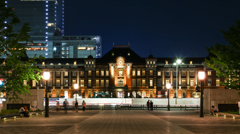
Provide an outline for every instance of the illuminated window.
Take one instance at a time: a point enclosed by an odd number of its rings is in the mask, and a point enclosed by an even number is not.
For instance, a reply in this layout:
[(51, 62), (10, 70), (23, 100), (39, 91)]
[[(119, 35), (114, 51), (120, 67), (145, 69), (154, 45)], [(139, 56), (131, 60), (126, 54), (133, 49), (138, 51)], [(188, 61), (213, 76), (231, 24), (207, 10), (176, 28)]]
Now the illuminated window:
[(91, 61), (89, 61), (89, 64), (91, 64)]
[(114, 53), (112, 53), (112, 56), (114, 56)]
[(92, 61), (92, 64), (94, 64), (94, 61)]
[(27, 86), (25, 85), (27, 85), (27, 80), (23, 80), (23, 85)]
[(80, 76), (84, 76), (84, 71), (80, 71)]
[[(55, 26), (54, 23), (47, 23), (47, 26), (51, 27), (49, 26)], [(48, 14), (47, 12), (46, 15)]]
[(96, 70), (96, 76), (99, 76), (99, 70)]
[(97, 78), (96, 82), (96, 86), (99, 86), (99, 80)]
[(141, 75), (140, 71), (141, 72), (139, 68), (137, 71), (137, 76), (140, 76)]
[(149, 64), (149, 61), (147, 61), (147, 64)]
[(61, 63), (58, 63), (58, 65), (61, 65)]
[(187, 85), (186, 84), (186, 80), (184, 79), (182, 79), (182, 87), (186, 87)]
[(192, 61), (190, 61), (190, 65), (192, 65)]
[(118, 76), (121, 77), (123, 77), (123, 71), (121, 70), (119, 70)]
[(137, 75), (135, 74), (135, 70), (132, 71), (132, 76), (133, 76)]
[(155, 64), (155, 61), (153, 61), (153, 64)]
[(104, 70), (101, 71), (101, 76), (104, 76)]
[(86, 47), (78, 47), (78, 50), (86, 50)]
[(169, 81), (167, 78), (166, 82), (166, 86), (169, 82)]
[(128, 56), (130, 56), (130, 52), (128, 52)]
[(86, 61), (86, 64), (88, 64), (88, 61)]
[(150, 87), (153, 87), (153, 81), (154, 80), (150, 79), (149, 84)]
[(34, 80), (32, 80), (32, 87), (36, 87), (36, 81)]
[(77, 83), (76, 79), (72, 79), (72, 85), (76, 84)]
[(75, 70), (73, 73), (72, 71), (72, 76), (77, 76), (77, 72)]
[(84, 80), (79, 81), (81, 82), (81, 87), (84, 87)]
[(150, 61), (150, 64), (152, 64), (152, 61)]
[(190, 86), (194, 86), (194, 80), (192, 78), (190, 81)]
[(216, 86), (220, 86), (220, 80), (218, 79), (216, 79)]
[(211, 71), (208, 71), (208, 75), (211, 75)]
[(158, 71), (158, 74), (156, 75), (161, 76), (161, 71)]
[(60, 79), (56, 79), (56, 86), (59, 87), (60, 87)]
[(88, 87), (91, 87), (92, 85), (91, 79), (89, 79), (88, 82)]
[(142, 79), (142, 86), (146, 86), (145, 79)]
[(142, 70), (142, 76), (145, 76), (145, 70)]
[(153, 74), (153, 70), (150, 70), (149, 73), (150, 76), (154, 75)]
[(104, 80), (101, 80), (101, 85), (99, 86), (104, 87)]
[(68, 76), (68, 71), (64, 71), (64, 76)]
[(165, 64), (168, 65), (168, 61), (166, 60), (165, 59)]
[(45, 66), (45, 62), (42, 62), (42, 66)]
[(74, 65), (77, 65), (77, 61), (74, 61)]
[(91, 70), (88, 71), (88, 76), (89, 76), (93, 75), (91, 74)]
[(56, 74), (57, 77), (60, 77), (61, 76), (61, 72), (59, 71), (57, 71)]
[(109, 76), (109, 71), (107, 69), (106, 74), (106, 76)]

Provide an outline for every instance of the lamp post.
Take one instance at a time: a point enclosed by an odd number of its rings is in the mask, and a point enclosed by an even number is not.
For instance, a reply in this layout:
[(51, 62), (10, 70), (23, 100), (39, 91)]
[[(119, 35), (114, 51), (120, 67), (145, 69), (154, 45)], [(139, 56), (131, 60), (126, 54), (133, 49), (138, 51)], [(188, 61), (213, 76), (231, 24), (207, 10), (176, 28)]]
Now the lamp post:
[(166, 87), (168, 91), (168, 111), (170, 111), (169, 98), (169, 91), (171, 87), (171, 85), (172, 84), (168, 83), (167, 82)]
[[(79, 87), (78, 84), (74, 84), (74, 89), (78, 90)], [(76, 95), (76, 102), (77, 100), (77, 93)]]
[(200, 117), (204, 117), (203, 112), (203, 81), (205, 77), (205, 72), (203, 71), (199, 71), (198, 74), (199, 79), (201, 83), (200, 82), (201, 88), (201, 97), (200, 100), (201, 98), (200, 103)]
[(45, 117), (49, 117), (49, 104), (48, 91), (48, 81), (50, 77), (50, 72), (44, 72), (44, 76), (43, 74), (44, 79), (46, 82), (46, 86), (45, 99)]

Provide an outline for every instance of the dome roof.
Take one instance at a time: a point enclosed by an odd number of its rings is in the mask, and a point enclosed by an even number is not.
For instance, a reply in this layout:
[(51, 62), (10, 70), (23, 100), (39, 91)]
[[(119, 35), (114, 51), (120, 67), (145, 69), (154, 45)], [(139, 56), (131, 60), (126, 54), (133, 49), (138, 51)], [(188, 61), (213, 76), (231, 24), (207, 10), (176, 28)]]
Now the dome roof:
[(93, 57), (94, 56), (90, 55), (89, 54), (88, 59), (93, 59)]
[(147, 57), (149, 58), (153, 58), (155, 57), (151, 54)]

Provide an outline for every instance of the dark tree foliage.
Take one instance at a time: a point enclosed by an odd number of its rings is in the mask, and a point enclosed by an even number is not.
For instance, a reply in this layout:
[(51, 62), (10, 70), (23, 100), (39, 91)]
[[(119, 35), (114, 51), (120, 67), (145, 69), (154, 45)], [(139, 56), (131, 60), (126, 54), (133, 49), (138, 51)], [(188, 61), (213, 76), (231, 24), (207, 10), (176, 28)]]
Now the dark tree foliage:
[(229, 45), (224, 45), (217, 43), (213, 46), (208, 48), (206, 48), (209, 53), (209, 58), (205, 59), (207, 66), (212, 68), (217, 71), (217, 76), (224, 78), (225, 78), (225, 81), (220, 83), (228, 88), (240, 90), (239, 89), (239, 79), (240, 71), (239, 73), (240, 67), (240, 22), (238, 19), (236, 22), (236, 26), (233, 25), (229, 27), (228, 31), (225, 31), (221, 30), (225, 39), (229, 42)]
[[(12, 9), (11, 7), (6, 7), (4, 1), (1, 0), (0, 3), (0, 57), (5, 57), (0, 62), (0, 79), (4, 82), (0, 87), (0, 92), (6, 93), (6, 98), (10, 100), (12, 99), (17, 100), (15, 99), (20, 99), (19, 94), (26, 94), (26, 93), (30, 94), (29, 90), (30, 86), (22, 82), (25, 80), (27, 81), (34, 80), (37, 82), (41, 79), (40, 70), (35, 66), (36, 62), (35, 60), (40, 58), (35, 56), (32, 58), (28, 58), (26, 54), (26, 49), (25, 45), (19, 45), (19, 42), (24, 42), (28, 43), (30, 37), (28, 34), (30, 30), (29, 24), (25, 23), (22, 27), (20, 31), (16, 32), (13, 31), (13, 28), (15, 25), (20, 23), (20, 20)], [(41, 56), (40, 59), (44, 59)]]

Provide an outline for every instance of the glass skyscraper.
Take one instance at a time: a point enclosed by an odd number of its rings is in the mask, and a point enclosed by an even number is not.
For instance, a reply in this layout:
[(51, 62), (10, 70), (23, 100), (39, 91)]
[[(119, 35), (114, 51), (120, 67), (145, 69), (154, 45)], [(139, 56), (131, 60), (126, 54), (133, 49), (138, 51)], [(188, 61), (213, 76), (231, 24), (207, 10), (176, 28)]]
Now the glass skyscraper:
[[(85, 37), (87, 36), (64, 37), (64, 0), (5, 0), (5, 3), (14, 10), (21, 21), (21, 23), (14, 27), (14, 30), (17, 31), (21, 28), (23, 23), (29, 23), (32, 31), (28, 34), (31, 36), (31, 40), (35, 43), (30, 43), (26, 44), (25, 42), (20, 42), (26, 45), (32, 48), (28, 48), (27, 55), (32, 58), (36, 53), (37, 56), (41, 55), (47, 58), (84, 58), (88, 56), (93, 49), (92, 56), (97, 58), (101, 57), (101, 36), (91, 36)], [(86, 49), (74, 49), (79, 48), (85, 45)], [(66, 54), (66, 49), (70, 48), (69, 49)], [(87, 43), (90, 46), (86, 46)], [(69, 39), (68, 41), (65, 39)]]

